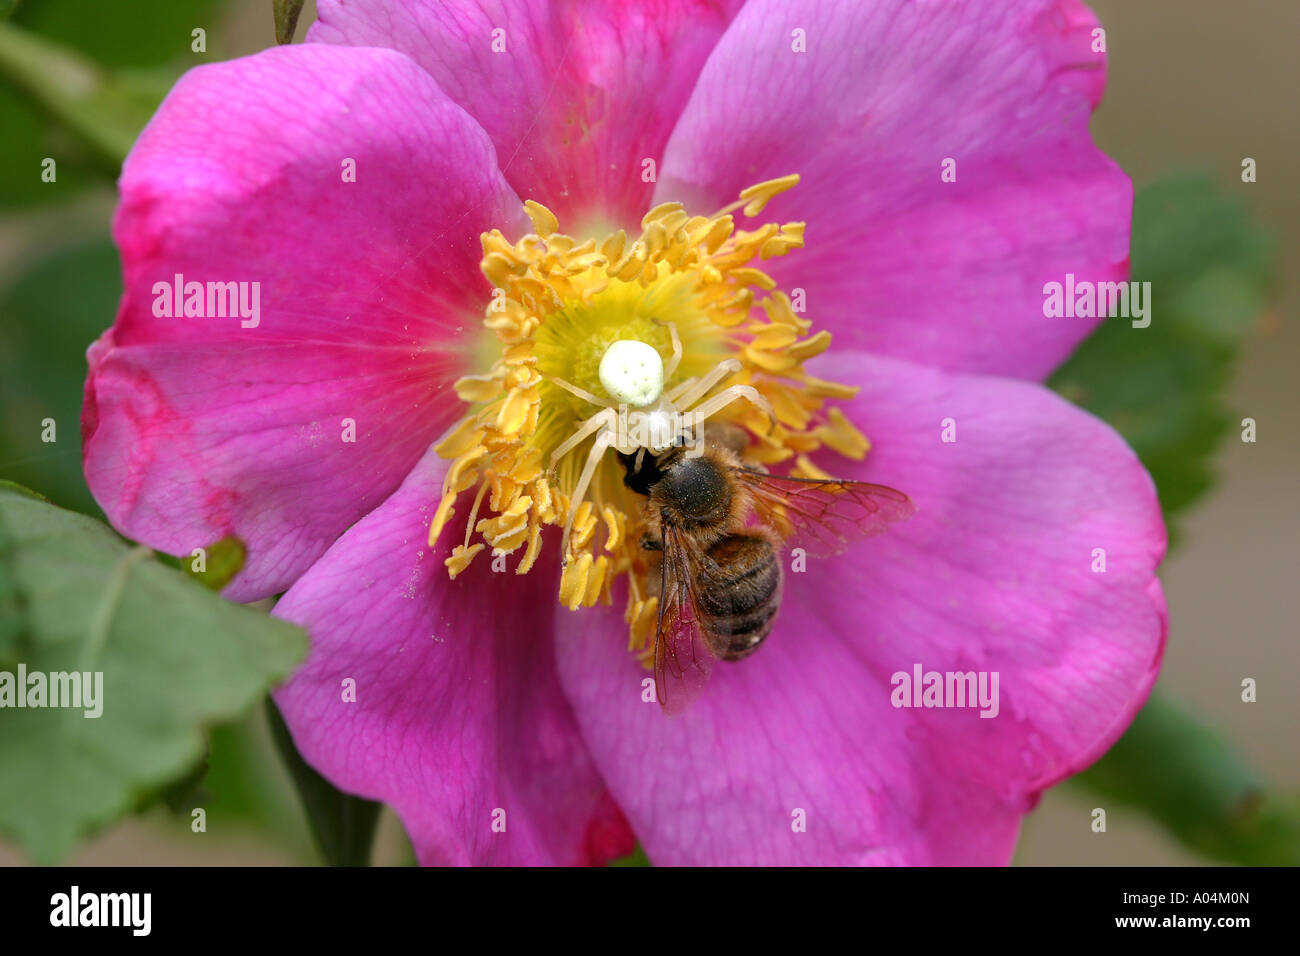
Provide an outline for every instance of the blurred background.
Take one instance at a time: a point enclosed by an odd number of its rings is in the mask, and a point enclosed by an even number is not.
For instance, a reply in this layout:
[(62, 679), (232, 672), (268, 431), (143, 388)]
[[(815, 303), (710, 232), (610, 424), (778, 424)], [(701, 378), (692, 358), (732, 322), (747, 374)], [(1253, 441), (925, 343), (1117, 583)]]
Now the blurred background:
[[(1092, 122), (1095, 139), (1142, 188), (1155, 183), (1144, 209), (1154, 235), (1162, 223), (1162, 203), (1184, 193), (1161, 182), (1205, 181), (1214, 186), (1213, 214), (1168, 216), (1181, 232), (1201, 228), (1223, 240), (1219, 257), (1250, 275), (1232, 306), (1250, 311), (1231, 342), (1239, 357), (1223, 361), (1222, 401), (1234, 423), (1247, 416), (1257, 420), (1258, 442), (1242, 443), (1235, 424), (1208, 458), (1214, 486), (1178, 517), (1176, 546), (1161, 573), (1171, 613), (1171, 637), (1160, 683), (1165, 719), (1148, 721), (1136, 741), (1085, 780), (1050, 791), (1025, 825), (1018, 864), (1197, 864), (1234, 858), (1214, 848), (1262, 802), (1293, 805), (1300, 788), (1300, 655), (1296, 544), (1300, 539), (1296, 476), (1300, 471), (1300, 334), (1295, 321), (1300, 303), (1300, 114), (1294, 101), (1300, 85), (1300, 3), (1270, 0), (1092, 0), (1106, 31), (1111, 70), (1106, 99)], [(275, 43), (270, 0), (23, 0), (9, 22), (59, 46), (29, 64), (0, 41), (0, 446), (0, 476), (38, 489), (60, 505), (99, 515), (82, 482), (76, 436), (87, 345), (112, 322), (120, 289), (117, 257), (108, 235), (122, 125), (143, 122), (180, 72), (197, 63), (250, 54)], [(288, 775), (280, 768), (260, 708), (239, 724), (213, 730), (206, 776), (193, 791), (152, 805), (85, 842), (69, 862), (84, 864), (206, 864), (311, 863), (318, 860)], [(1189, 789), (1197, 768), (1160, 762), (1185, 739), (1188, 715), (1211, 732), (1204, 764), (1248, 776), (1253, 784), (1234, 778), (1223, 801), (1206, 809)], [(1142, 401), (1156, 406), (1166, 399), (1165, 381), (1138, 365), (1113, 370)], [(412, 860), (399, 824), (384, 813), (374, 861), (397, 864)], [(1165, 782), (1153, 808), (1123, 791), (1144, 773)], [(59, 422), (58, 444), (42, 444), (36, 424), (48, 416)], [(57, 184), (41, 183), (40, 164), (45, 156), (59, 156)], [(190, 833), (190, 806), (207, 808), (208, 833)], [(66, 100), (38, 90), (47, 87), (94, 91), (93, 96)], [(1107, 808), (1107, 833), (1092, 833), (1090, 810)], [(1258, 680), (1258, 702), (1242, 703), (1241, 680)], [(0, 865), (25, 862), (13, 847), (0, 842)], [(1055, 385), (1078, 401), (1072, 366)], [(206, 29), (206, 53), (191, 52), (191, 30)], [(1241, 182), (1242, 159), (1257, 161), (1257, 182)], [(1192, 287), (1202, 302), (1225, 286), (1219, 282)], [(297, 27), (300, 39), (316, 13), (310, 0)], [(1161, 285), (1155, 286), (1154, 325), (1161, 323)], [(1272, 839), (1256, 827), (1237, 842)], [(1255, 282), (1270, 256), (1270, 279)], [(1135, 239), (1135, 280), (1141, 266)]]
[[(1300, 72), (1294, 44), (1300, 35), (1300, 4), (1267, 0), (1093, 0), (1090, 4), (1107, 30), (1110, 58), (1107, 94), (1091, 125), (1098, 144), (1141, 186), (1186, 168), (1203, 171), (1230, 196), (1239, 197), (1273, 238), (1277, 280), (1271, 302), (1247, 335), (1224, 396), (1227, 405), (1269, 430), (1254, 444), (1242, 443), (1234, 428), (1211, 459), (1217, 483), (1182, 520), (1182, 533), (1160, 573), (1170, 611), (1170, 638), (1159, 688), (1221, 730), (1232, 746), (1280, 791), (1300, 791), (1300, 586), (1300, 509), (1296, 497), (1300, 460), (1300, 195), (1300, 112), (1294, 103)], [(1018, 863), (1153, 864), (1203, 863), (1134, 811), (1112, 810), (1106, 838), (1079, 824), (1096, 802), (1070, 789), (1056, 788), (1026, 822)], [(1241, 161), (1246, 156), (1271, 169), (1252, 184), (1241, 183)], [(1241, 702), (1241, 679), (1256, 677), (1263, 689), (1256, 705)]]

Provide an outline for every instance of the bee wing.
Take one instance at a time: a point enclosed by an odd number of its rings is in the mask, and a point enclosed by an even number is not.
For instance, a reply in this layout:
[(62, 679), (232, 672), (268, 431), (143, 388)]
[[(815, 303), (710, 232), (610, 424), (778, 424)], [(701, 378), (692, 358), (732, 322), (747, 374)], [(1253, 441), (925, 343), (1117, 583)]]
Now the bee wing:
[(917, 510), (906, 494), (884, 485), (840, 479), (826, 480), (776, 476), (748, 468), (737, 468), (732, 473), (749, 490), (754, 509), (760, 521), (777, 532), (786, 543), (805, 548), (810, 554), (821, 557), (839, 554), (856, 538), (881, 534), (893, 523), (907, 519)]
[(696, 563), (692, 546), (669, 522), (663, 522), (660, 606), (655, 647), (655, 683), (656, 697), (667, 715), (674, 716), (682, 712), (699, 694), (708, 681), (715, 659), (707, 644), (696, 594), (695, 573)]

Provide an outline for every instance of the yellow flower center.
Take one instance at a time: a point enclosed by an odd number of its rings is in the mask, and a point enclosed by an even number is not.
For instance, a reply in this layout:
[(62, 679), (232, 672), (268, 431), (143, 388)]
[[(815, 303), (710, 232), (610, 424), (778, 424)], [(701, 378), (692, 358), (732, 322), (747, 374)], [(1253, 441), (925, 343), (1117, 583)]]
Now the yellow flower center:
[[(658, 600), (646, 594), (647, 554), (640, 548), (644, 499), (625, 487), (616, 451), (640, 445), (653, 452), (663, 443), (628, 437), (627, 424), (670, 421), (669, 441), (676, 437), (678, 413), (703, 408), (711, 419), (741, 425), (752, 435), (745, 459), (765, 466), (794, 458), (793, 474), (823, 476), (805, 456), (823, 445), (855, 459), (864, 457), (869, 444), (838, 409), (823, 410), (825, 399), (852, 397), (856, 389), (807, 376), (801, 363), (829, 347), (829, 332), (810, 333), (810, 324), (755, 263), (803, 246), (804, 223), (766, 224), (753, 231), (737, 231), (732, 211), (756, 217), (772, 197), (798, 184), (796, 175), (751, 186), (734, 204), (710, 216), (690, 216), (679, 203), (665, 203), (647, 212), (635, 241), (620, 230), (599, 241), (561, 235), (555, 215), (534, 201), (524, 203), (535, 230), (512, 244), (497, 230), (482, 235), (482, 270), (495, 289), (483, 322), (499, 342), (500, 354), (488, 372), (459, 379), (455, 391), (474, 408), (435, 449), (451, 462), (428, 538), (432, 546), (454, 516), (457, 496), (475, 489), (463, 538), (444, 563), (453, 579), (487, 547), (500, 559), (522, 550), (513, 570), (527, 574), (539, 557), (545, 525), (570, 526), (558, 597), (570, 609), (611, 602), (611, 585), (622, 573), (630, 576), (627, 614), (633, 652), (650, 654)], [(641, 345), (612, 347), (616, 342), (645, 344), (659, 354), (659, 363)], [(591, 461), (596, 442), (608, 449)]]

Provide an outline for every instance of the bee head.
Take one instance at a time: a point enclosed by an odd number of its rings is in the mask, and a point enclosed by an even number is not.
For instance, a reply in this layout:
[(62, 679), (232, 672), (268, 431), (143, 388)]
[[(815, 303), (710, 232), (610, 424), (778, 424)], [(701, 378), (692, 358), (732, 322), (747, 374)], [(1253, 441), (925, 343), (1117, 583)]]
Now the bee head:
[(642, 449), (630, 454), (619, 453), (618, 457), (625, 470), (624, 485), (634, 492), (649, 497), (652, 488), (663, 478), (663, 473), (659, 465), (659, 457)]

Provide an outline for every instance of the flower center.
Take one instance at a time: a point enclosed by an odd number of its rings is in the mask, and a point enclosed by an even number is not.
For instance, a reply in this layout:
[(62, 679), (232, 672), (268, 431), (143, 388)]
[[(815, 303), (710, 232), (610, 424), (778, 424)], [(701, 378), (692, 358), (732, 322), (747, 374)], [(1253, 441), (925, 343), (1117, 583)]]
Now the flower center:
[(764, 466), (794, 458), (793, 475), (822, 476), (805, 456), (823, 445), (860, 460), (869, 444), (837, 409), (823, 410), (825, 399), (852, 397), (856, 389), (807, 376), (801, 363), (829, 347), (829, 332), (814, 333), (773, 279), (753, 264), (803, 246), (804, 223), (766, 224), (751, 232), (736, 230), (733, 210), (756, 217), (772, 197), (798, 184), (797, 175), (751, 186), (734, 204), (710, 216), (690, 216), (679, 203), (665, 203), (647, 212), (635, 241), (620, 230), (598, 242), (560, 234), (554, 214), (531, 200), (524, 204), (535, 231), (512, 244), (497, 230), (483, 234), (482, 270), (495, 288), (483, 320), (500, 344), (500, 354), (488, 372), (459, 379), (455, 391), (473, 409), (435, 449), (451, 461), (428, 539), (432, 546), (455, 515), (457, 496), (476, 488), (462, 540), (445, 561), (453, 580), (488, 546), (497, 561), (522, 550), (513, 570), (524, 575), (535, 565), (547, 524), (563, 527), (560, 601), (571, 609), (612, 601), (610, 587), (620, 574), (629, 575), (628, 619), (634, 652), (650, 653), (658, 599), (645, 593), (646, 555), (639, 545), (645, 500), (626, 487), (616, 452), (651, 454), (690, 439), (701, 421), (724, 421), (743, 427), (751, 436), (745, 459)]

